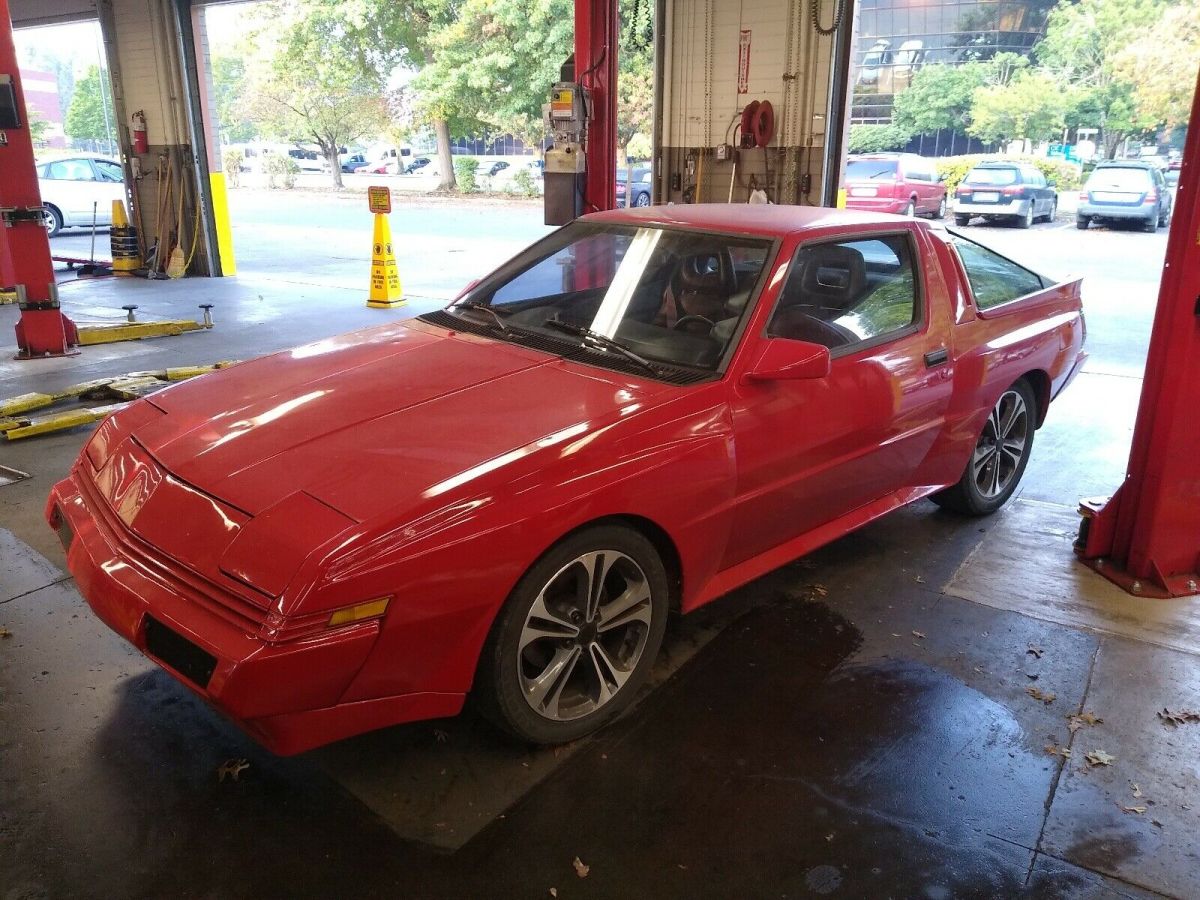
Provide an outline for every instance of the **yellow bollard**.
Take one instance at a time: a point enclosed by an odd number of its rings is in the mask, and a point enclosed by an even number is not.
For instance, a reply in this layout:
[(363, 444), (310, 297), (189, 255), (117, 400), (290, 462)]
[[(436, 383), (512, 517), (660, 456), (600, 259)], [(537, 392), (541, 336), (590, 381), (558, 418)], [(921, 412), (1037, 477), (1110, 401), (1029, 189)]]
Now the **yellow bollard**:
[(390, 225), (386, 214), (376, 213), (374, 217), (373, 244), (370, 291), (367, 306), (374, 308), (393, 308), (404, 304), (401, 282), (396, 264), (390, 233)]

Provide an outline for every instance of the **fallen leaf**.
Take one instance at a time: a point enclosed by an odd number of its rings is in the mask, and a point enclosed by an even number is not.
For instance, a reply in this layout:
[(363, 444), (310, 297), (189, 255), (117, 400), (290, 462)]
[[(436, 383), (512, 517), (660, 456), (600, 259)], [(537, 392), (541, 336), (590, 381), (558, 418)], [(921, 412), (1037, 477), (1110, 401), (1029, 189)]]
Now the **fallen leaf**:
[(1087, 763), (1091, 766), (1109, 766), (1114, 761), (1115, 757), (1100, 749), (1096, 749), (1088, 752), (1085, 756)]
[(1035, 656), (1035, 658), (1041, 658), (1044, 652), (1043, 648), (1030, 643), (1026, 652), (1031, 655)]
[(1143, 814), (1147, 811), (1147, 806), (1126, 806), (1121, 804), (1117, 804), (1123, 811), (1128, 813)]
[(1152, 825), (1153, 825), (1159, 828), (1163, 828), (1163, 823), (1156, 819), (1151, 819)]
[(1081, 714), (1069, 714), (1066, 716), (1069, 730), (1074, 733), (1084, 726), (1094, 726), (1103, 723), (1103, 719), (1099, 718), (1093, 712), (1085, 712)]
[(572, 864), (578, 877), (581, 879), (587, 877), (590, 871), (590, 867), (582, 862), (577, 855), (573, 860)]
[(822, 585), (818, 584), (808, 585), (808, 590), (817, 595), (822, 597), (827, 595), (827, 589)]
[(449, 738), (449, 735), (446, 731), (438, 729), (433, 729), (433, 734), (437, 743), (441, 744), (447, 742)]
[(1173, 725), (1179, 725), (1191, 722), (1200, 722), (1200, 712), (1188, 709), (1180, 710), (1173, 712), (1167, 708), (1157, 713), (1159, 718)]
[(6, 628), (0, 627), (0, 638), (9, 638), (12, 636), (12, 632)]
[(918, 575), (915, 578), (916, 583), (925, 583), (925, 579), (922, 576)]
[(828, 842), (832, 842), (833, 839), (835, 835), (835, 833), (831, 833), (825, 836), (825, 840)]
[(920, 639), (924, 639), (926, 636), (925, 634), (916, 630), (912, 630), (912, 635)]
[(1065, 759), (1070, 759), (1072, 751), (1069, 748), (1059, 747), (1055, 744), (1050, 744), (1045, 746), (1045, 752), (1051, 755), (1057, 755), (1061, 756)]
[(557, 898), (558, 894), (557, 889), (553, 887), (549, 888), (549, 893), (551, 897)]
[(1140, 787), (1137, 783), (1131, 783), (1133, 788), (1132, 794), (1134, 798), (1139, 798), (1144, 797)]
[(1034, 699), (1042, 702), (1048, 705), (1054, 701), (1057, 695), (1052, 692), (1044, 692), (1040, 689), (1036, 687), (1028, 687), (1025, 692)]
[(240, 773), (246, 769), (248, 769), (250, 765), (246, 759), (230, 759), (221, 764), (217, 769), (217, 773), (219, 782), (223, 782), (228, 774), (234, 782), (238, 781)]

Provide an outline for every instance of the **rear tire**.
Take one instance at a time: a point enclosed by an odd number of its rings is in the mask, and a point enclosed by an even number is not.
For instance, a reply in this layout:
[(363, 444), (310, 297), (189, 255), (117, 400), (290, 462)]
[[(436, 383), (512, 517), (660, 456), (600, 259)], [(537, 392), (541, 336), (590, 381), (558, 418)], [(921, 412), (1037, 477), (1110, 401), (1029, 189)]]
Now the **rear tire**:
[(1171, 216), (1171, 210), (1169, 209), (1160, 214), (1157, 225), (1160, 227), (1169, 227)]
[(1028, 462), (1033, 443), (1038, 413), (1035, 395), (1027, 381), (1020, 379), (1004, 391), (989, 415), (960, 479), (956, 484), (932, 496), (932, 500), (942, 507), (969, 516), (984, 516), (993, 514), (1006, 503), (1018, 485)]
[(1077, 216), (1076, 221), (1076, 225), (1077, 229), (1082, 230), (1087, 230), (1090, 224), (1090, 219), (1086, 217), (1081, 217)]
[(525, 573), (500, 611), (480, 656), (475, 696), (482, 714), (507, 733), (532, 744), (555, 744), (575, 740), (607, 724), (629, 706), (648, 677), (662, 641), (668, 613), (669, 582), (662, 561), (650, 541), (636, 531), (620, 526), (605, 525), (584, 529), (558, 543)]
[(968, 227), (971, 217), (967, 215), (956, 214), (954, 218), (956, 225), (960, 227)]
[(649, 193), (639, 193), (635, 198), (635, 206), (642, 208), (648, 207), (651, 205)]
[(902, 214), (906, 217), (911, 218), (915, 217), (916, 207), (914, 201), (910, 200)]
[(1027, 229), (1031, 227), (1034, 221), (1034, 208), (1033, 203), (1031, 200), (1025, 214), (1017, 218), (1016, 223), (1017, 227), (1023, 229)]
[(1157, 214), (1145, 220), (1141, 223), (1142, 230), (1147, 233), (1155, 233), (1158, 226), (1158, 217)]
[(945, 196), (943, 196), (940, 201), (939, 206), (933, 218), (939, 220), (944, 219), (947, 211), (947, 202)]

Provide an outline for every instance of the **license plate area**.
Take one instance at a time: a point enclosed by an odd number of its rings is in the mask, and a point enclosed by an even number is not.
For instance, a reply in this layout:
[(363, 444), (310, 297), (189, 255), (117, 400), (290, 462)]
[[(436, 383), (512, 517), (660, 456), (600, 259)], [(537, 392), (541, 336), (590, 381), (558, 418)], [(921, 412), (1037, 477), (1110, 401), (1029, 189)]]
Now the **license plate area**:
[(201, 688), (206, 688), (214, 672), (217, 661), (216, 657), (147, 614), (145, 618), (145, 635), (147, 652), (173, 669)]
[(850, 196), (859, 197), (874, 197), (879, 193), (877, 188), (856, 187), (850, 189)]
[(995, 192), (976, 192), (972, 195), (975, 202), (994, 203), (999, 201), (1000, 197), (999, 193)]

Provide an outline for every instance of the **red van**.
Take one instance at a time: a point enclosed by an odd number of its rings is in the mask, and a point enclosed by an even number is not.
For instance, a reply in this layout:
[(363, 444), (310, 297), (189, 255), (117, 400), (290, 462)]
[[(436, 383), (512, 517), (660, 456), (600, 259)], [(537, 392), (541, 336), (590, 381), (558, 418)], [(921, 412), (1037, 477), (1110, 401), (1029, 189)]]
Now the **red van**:
[(844, 181), (847, 208), (903, 214), (911, 217), (917, 215), (940, 219), (944, 217), (947, 208), (946, 189), (933, 161), (915, 154), (903, 153), (879, 153), (848, 156)]

